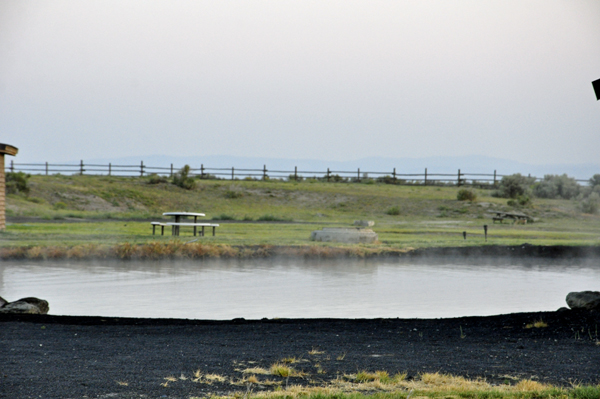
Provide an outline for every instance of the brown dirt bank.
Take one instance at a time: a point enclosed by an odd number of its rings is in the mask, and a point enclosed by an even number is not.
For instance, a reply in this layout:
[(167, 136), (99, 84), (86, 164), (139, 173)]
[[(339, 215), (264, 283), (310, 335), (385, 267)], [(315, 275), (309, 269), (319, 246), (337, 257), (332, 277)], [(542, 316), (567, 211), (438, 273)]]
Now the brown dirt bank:
[[(280, 384), (327, 385), (337, 378), (363, 370), (384, 370), (390, 373), (406, 372), (411, 379), (424, 372), (441, 372), (473, 378), (481, 377), (492, 383), (514, 383), (523, 377), (565, 386), (575, 383), (600, 384), (600, 349), (598, 333), (600, 312), (567, 311), (524, 313), (482, 317), (466, 317), (445, 319), (305, 319), (208, 321), (202, 320), (6, 315), (0, 316), (0, 398), (141, 397), (183, 398), (245, 391), (247, 386), (235, 384), (249, 374), (242, 371), (253, 368), (258, 381), (255, 390), (271, 390)], [(284, 378), (259, 373), (285, 358), (294, 358), (293, 368), (303, 373), (301, 377)], [(214, 377), (193, 382), (195, 370)], [(529, 324), (542, 319), (548, 327), (526, 328)]]
[(311, 258), (388, 258), (400, 257), (409, 258), (486, 257), (507, 258), (526, 257), (564, 259), (589, 258), (600, 258), (600, 246), (540, 246), (525, 244), (514, 246), (505, 246), (491, 245), (464, 247), (444, 247), (413, 249), (383, 249), (374, 247), (352, 246), (335, 247), (325, 246), (277, 246), (267, 245), (245, 246), (233, 246), (222, 244), (213, 244), (173, 242), (167, 243), (152, 242), (144, 244), (125, 243), (113, 245), (88, 244), (72, 246), (36, 246), (32, 247), (22, 246), (0, 248), (0, 260), (10, 260), (27, 259), (31, 260), (62, 259), (133, 259), (142, 260), (165, 259), (242, 258), (294, 257)]

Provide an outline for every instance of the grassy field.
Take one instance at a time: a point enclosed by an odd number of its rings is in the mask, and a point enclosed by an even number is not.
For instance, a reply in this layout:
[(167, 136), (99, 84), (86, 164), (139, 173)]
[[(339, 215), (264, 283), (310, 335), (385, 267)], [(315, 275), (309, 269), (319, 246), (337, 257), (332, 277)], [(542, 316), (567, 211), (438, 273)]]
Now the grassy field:
[[(354, 220), (372, 220), (376, 223), (373, 229), (379, 236), (379, 243), (360, 246), (373, 249), (402, 249), (447, 246), (498, 245), (516, 245), (526, 243), (537, 245), (600, 245), (600, 216), (580, 213), (577, 201), (536, 199), (526, 208), (516, 208), (508, 205), (506, 199), (492, 197), (493, 189), (475, 189), (477, 201), (457, 201), (458, 188), (449, 186), (403, 186), (380, 183), (370, 180), (360, 183), (329, 183), (312, 180), (298, 182), (276, 181), (246, 181), (198, 180), (194, 189), (185, 190), (167, 182), (152, 184), (150, 178), (126, 178), (99, 176), (55, 176), (31, 176), (29, 195), (13, 194), (7, 196), (7, 214), (9, 223), (5, 232), (0, 233), (0, 247), (99, 244), (173, 242), (171, 236), (152, 236), (149, 220), (161, 220), (163, 212), (174, 211), (204, 212), (207, 218), (221, 224), (216, 237), (202, 237), (200, 242), (223, 245), (345, 246), (341, 244), (314, 243), (309, 240), (311, 231), (325, 227), (350, 227)], [(535, 218), (535, 223), (520, 225), (491, 223), (495, 211), (521, 211)], [(182, 231), (181, 242), (192, 240), (191, 232)], [(483, 225), (489, 225), (488, 242), (484, 240)], [(463, 240), (462, 231), (467, 231), (467, 239)]]

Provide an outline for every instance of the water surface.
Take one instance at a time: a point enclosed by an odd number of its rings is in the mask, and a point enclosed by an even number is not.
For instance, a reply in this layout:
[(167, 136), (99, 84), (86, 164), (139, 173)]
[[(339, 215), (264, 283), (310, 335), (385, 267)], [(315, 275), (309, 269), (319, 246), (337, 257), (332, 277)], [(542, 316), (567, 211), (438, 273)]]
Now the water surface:
[(565, 296), (569, 291), (597, 290), (600, 285), (600, 265), (597, 259), (572, 262), (532, 259), (519, 260), (458, 259), (449, 261), (365, 260), (262, 260), (258, 261), (240, 260), (123, 262), (111, 261), (100, 262), (0, 262), (0, 295), (9, 301), (32, 295), (50, 302), (50, 315), (89, 315), (135, 317), (213, 319), (248, 318), (374, 318), (378, 317), (427, 318), (484, 315), (529, 311), (555, 310), (565, 304)]

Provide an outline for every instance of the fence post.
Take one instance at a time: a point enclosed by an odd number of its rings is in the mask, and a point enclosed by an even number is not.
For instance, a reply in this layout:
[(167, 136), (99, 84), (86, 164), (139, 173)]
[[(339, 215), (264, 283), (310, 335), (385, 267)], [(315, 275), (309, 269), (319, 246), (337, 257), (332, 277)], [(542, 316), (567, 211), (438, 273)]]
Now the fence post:
[(457, 186), (460, 187), (461, 185), (461, 178), (460, 180), (461, 172), (459, 168), (458, 171), (458, 175)]
[(424, 180), (424, 184), (426, 187), (427, 183), (427, 168), (425, 168)]
[(232, 167), (232, 171), (231, 180), (234, 180), (234, 167)]
[(14, 166), (13, 161), (12, 159), (10, 163), (10, 168), (12, 174), (14, 171)]
[(359, 182), (361, 181), (360, 176), (360, 168), (358, 168), (357, 175), (357, 181)]
[(396, 168), (394, 168), (393, 171), (393, 180), (395, 184), (396, 182)]
[(295, 166), (294, 178), (296, 182), (298, 180), (297, 171), (297, 166)]
[(112, 167), (111, 163), (109, 163), (108, 168), (108, 175), (111, 176)]
[(171, 162), (170, 167), (170, 178), (174, 177), (173, 176), (173, 165)]
[(497, 182), (496, 177), (496, 170), (494, 170), (494, 180), (493, 184), (495, 187)]
[(48, 162), (45, 162), (45, 173), (47, 177), (48, 174)]
[(263, 180), (266, 180), (267, 174), (266, 176), (267, 170), (266, 165), (263, 165)]
[(80, 160), (80, 175), (83, 175), (84, 169), (83, 169), (84, 167), (83, 160)]
[(143, 161), (142, 159), (140, 166), (140, 177), (143, 177), (144, 171), (144, 166)]
[(204, 167), (202, 163), (201, 165), (201, 169), (200, 167), (201, 171), (201, 179), (205, 178), (204, 177)]
[(331, 169), (327, 168), (327, 173), (326, 178), (328, 183), (330, 179), (330, 170)]

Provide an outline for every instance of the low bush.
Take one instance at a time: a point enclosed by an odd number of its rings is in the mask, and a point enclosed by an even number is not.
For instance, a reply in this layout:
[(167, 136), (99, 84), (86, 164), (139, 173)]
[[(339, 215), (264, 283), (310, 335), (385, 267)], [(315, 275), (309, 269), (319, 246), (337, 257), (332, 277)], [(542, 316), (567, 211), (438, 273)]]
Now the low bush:
[(16, 194), (20, 193), (28, 195), (30, 189), (28, 184), (28, 180), (32, 175), (21, 172), (8, 172), (5, 176), (5, 189), (7, 194)]
[(386, 212), (387, 215), (395, 216), (400, 215), (400, 208), (396, 206), (389, 208)]
[(235, 199), (243, 197), (245, 195), (241, 192), (232, 190), (227, 190), (224, 195), (225, 197), (226, 198), (231, 199)]
[(150, 175), (149, 175), (146, 182), (148, 183), (146, 184), (156, 184), (167, 183), (168, 181), (167, 177), (158, 175), (156, 174), (152, 174)]
[(387, 175), (384, 176), (376, 178), (377, 182), (388, 184), (398, 184), (398, 180), (391, 176)]
[(589, 183), (590, 187), (595, 188), (593, 187), (599, 186), (600, 188), (600, 174), (594, 174), (592, 178), (589, 181)]
[(68, 208), (66, 207), (68, 207), (66, 203), (59, 201), (60, 202), (56, 202), (53, 207), (57, 210), (63, 210)]
[(222, 214), (213, 217), (212, 220), (220, 220), (224, 221), (225, 220), (236, 220), (235, 216), (230, 215), (226, 214)]
[(275, 216), (270, 214), (266, 214), (257, 218), (257, 221), (291, 221), (291, 219), (288, 219)]
[(477, 199), (477, 195), (474, 191), (467, 189), (460, 189), (457, 194), (457, 200), (462, 201), (469, 201), (473, 202)]

